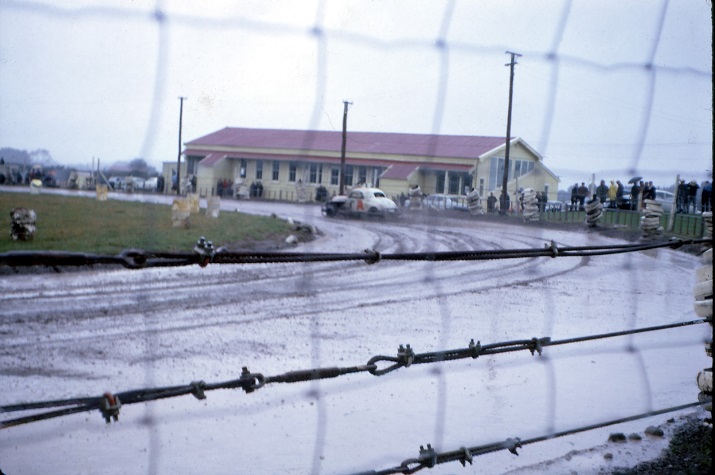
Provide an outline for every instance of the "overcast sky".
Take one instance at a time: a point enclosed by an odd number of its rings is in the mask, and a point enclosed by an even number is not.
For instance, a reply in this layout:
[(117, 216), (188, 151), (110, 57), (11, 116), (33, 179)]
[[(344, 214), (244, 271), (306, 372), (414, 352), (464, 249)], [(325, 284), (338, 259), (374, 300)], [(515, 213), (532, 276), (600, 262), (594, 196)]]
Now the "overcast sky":
[(342, 130), (343, 100), (351, 100), (347, 129), (357, 131), (506, 136), (509, 85), (508, 50), (521, 54), (515, 69), (511, 136), (521, 137), (544, 156), (545, 164), (562, 178), (562, 189), (576, 180), (628, 178), (634, 173), (668, 186), (678, 173), (701, 181), (712, 174), (712, 2), (704, 0), (589, 0), (476, 0), (466, 1), (412, 0), (162, 1), (140, 0), (0, 0), (0, 146), (31, 150), (45, 148), (61, 163), (88, 165), (98, 156), (102, 164), (142, 157), (157, 167), (164, 161), (176, 161), (178, 150), (179, 96), (184, 96), (183, 143), (227, 126), (265, 128)]

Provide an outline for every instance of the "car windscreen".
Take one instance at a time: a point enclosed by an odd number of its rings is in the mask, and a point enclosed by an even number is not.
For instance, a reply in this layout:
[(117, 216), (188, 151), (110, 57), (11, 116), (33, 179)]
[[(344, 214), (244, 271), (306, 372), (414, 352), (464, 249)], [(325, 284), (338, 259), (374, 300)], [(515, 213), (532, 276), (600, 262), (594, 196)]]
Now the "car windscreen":
[(386, 195), (384, 193), (380, 192), (375, 192), (374, 195), (374, 197), (381, 198), (386, 198)]

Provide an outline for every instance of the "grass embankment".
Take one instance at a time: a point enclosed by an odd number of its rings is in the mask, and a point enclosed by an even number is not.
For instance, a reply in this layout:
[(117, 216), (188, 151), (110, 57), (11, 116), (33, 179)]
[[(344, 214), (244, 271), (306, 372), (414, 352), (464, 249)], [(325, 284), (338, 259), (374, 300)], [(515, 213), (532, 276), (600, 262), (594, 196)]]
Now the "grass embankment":
[[(99, 201), (91, 198), (42, 194), (38, 195), (9, 193), (1, 193), (0, 198), (0, 252), (23, 250), (55, 250), (104, 254), (115, 254), (124, 249), (133, 248), (158, 251), (190, 251), (200, 237), (204, 236), (216, 246), (242, 247), (242, 243), (247, 243), (248, 247), (255, 247), (255, 243), (271, 242), (275, 244), (283, 241), (291, 231), (289, 225), (281, 219), (256, 216), (233, 212), (222, 212), (218, 219), (206, 217), (203, 209), (190, 217), (190, 227), (186, 229), (172, 228), (171, 207), (166, 205), (111, 200)], [(36, 231), (33, 241), (13, 241), (10, 233), (11, 227), (10, 211), (17, 207), (33, 209), (37, 213)]]

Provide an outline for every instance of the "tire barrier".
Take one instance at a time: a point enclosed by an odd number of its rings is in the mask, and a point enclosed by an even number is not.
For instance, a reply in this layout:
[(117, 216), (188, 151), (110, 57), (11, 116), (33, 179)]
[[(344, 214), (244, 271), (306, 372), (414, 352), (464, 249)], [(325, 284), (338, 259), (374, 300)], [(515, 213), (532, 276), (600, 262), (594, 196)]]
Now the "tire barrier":
[(10, 212), (11, 220), (11, 234), (13, 241), (23, 240), (24, 241), (33, 240), (36, 228), (36, 214), (34, 210), (23, 208), (15, 208)]
[(96, 197), (97, 201), (107, 201), (108, 197), (108, 186), (106, 185), (97, 185), (96, 190)]
[(596, 197), (587, 202), (585, 206), (586, 214), (586, 223), (587, 227), (593, 227), (597, 226), (603, 214), (603, 205), (598, 197)]
[(479, 194), (476, 190), (472, 190), (469, 194), (466, 195), (467, 207), (471, 215), (480, 215), (485, 214), (481, 202), (481, 198)]
[(42, 187), (42, 181), (36, 178), (30, 181), (30, 188), (31, 194), (39, 194)]
[(712, 239), (713, 235), (712, 218), (712, 212), (704, 212), (703, 211), (702, 216), (704, 223), (704, 237)]
[(188, 193), (186, 197), (187, 200), (189, 204), (189, 208), (191, 213), (197, 213), (200, 211), (200, 207), (199, 194), (197, 193)]
[(522, 214), (524, 222), (531, 221), (539, 221), (539, 211), (538, 200), (536, 196), (536, 192), (532, 189), (528, 188), (523, 190), (522, 194), (523, 208)]
[[(713, 312), (713, 286), (712, 247), (701, 256), (705, 265), (696, 270), (696, 280), (694, 290), (694, 307), (696, 314), (700, 317), (705, 319), (712, 318)], [(703, 395), (708, 396), (712, 396), (712, 368), (706, 368), (698, 373), (696, 380), (698, 387)], [(705, 342), (705, 353), (712, 359), (712, 341)]]
[(415, 185), (408, 190), (408, 197), (410, 201), (409, 205), (409, 209), (422, 209), (422, 193), (421, 188), (417, 185)]
[(654, 200), (647, 199), (643, 201), (644, 207), (641, 213), (640, 226), (643, 233), (642, 238), (651, 238), (659, 236), (663, 231), (663, 227), (660, 225), (661, 217), (664, 213), (662, 205), (658, 202)]
[(218, 218), (220, 211), (220, 196), (211, 196), (207, 198), (207, 203), (206, 216), (213, 218)]
[(172, 209), (172, 227), (177, 228), (190, 228), (190, 220), (191, 208), (188, 199), (178, 198), (173, 200)]

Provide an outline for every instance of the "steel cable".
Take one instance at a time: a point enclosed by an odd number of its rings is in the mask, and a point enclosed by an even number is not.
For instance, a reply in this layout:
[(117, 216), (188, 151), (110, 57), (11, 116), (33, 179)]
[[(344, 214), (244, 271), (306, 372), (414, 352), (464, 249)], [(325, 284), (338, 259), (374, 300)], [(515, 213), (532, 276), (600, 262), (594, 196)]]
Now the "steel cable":
[(642, 419), (654, 416), (705, 405), (712, 403), (712, 398), (707, 398), (706, 400), (647, 412), (631, 416), (590, 425), (523, 440), (519, 438), (510, 438), (504, 441), (467, 448), (463, 447), (457, 450), (438, 453), (429, 445), (420, 448), (418, 457), (404, 460), (400, 465), (386, 469), (373, 471), (360, 472), (353, 475), (378, 475), (411, 474), (426, 468), (432, 468), (438, 464), (459, 461), (464, 467), (468, 462), (471, 466), (474, 457), (506, 449), (518, 456), (517, 449), (527, 445), (601, 428)]
[[(186, 385), (131, 390), (114, 394), (106, 393), (99, 397), (88, 397), (25, 403), (0, 406), (0, 413), (6, 413), (58, 407), (65, 407), (54, 411), (25, 416), (0, 422), (0, 429), (77, 413), (100, 409), (108, 423), (111, 419), (117, 420), (120, 406), (182, 396), (191, 394), (198, 399), (206, 399), (205, 392), (220, 389), (243, 389), (247, 394), (273, 383), (292, 383), (314, 381), (367, 372), (375, 376), (381, 376), (401, 368), (406, 368), (414, 365), (436, 363), (461, 359), (475, 359), (480, 356), (491, 355), (526, 350), (540, 355), (545, 347), (577, 343), (594, 340), (669, 329), (711, 322), (711, 318), (690, 321), (560, 340), (553, 340), (547, 337), (508, 341), (483, 345), (472, 340), (467, 347), (434, 352), (415, 353), (409, 344), (405, 346), (400, 345), (396, 356), (378, 355), (372, 357), (365, 365), (317, 368), (287, 372), (272, 376), (265, 376), (260, 373), (252, 373), (245, 366), (239, 378), (217, 383), (207, 383), (203, 381), (196, 381)], [(388, 365), (381, 368), (382, 363)]]
[(365, 261), (368, 265), (388, 260), (397, 261), (425, 261), (429, 262), (494, 260), (543, 257), (581, 257), (618, 254), (664, 248), (676, 249), (686, 245), (708, 244), (712, 243), (712, 239), (679, 239), (670, 241), (642, 244), (607, 245), (601, 246), (568, 246), (560, 247), (553, 242), (543, 248), (492, 250), (477, 250), (383, 254), (373, 250), (366, 250), (362, 253), (297, 253), (275, 252), (231, 252), (220, 249), (209, 252), (198, 251), (188, 252), (148, 251), (136, 249), (127, 249), (116, 255), (107, 255), (77, 252), (51, 251), (11, 251), (0, 254), (0, 264), (12, 267), (45, 266), (87, 266), (107, 264), (119, 265), (131, 269), (158, 267), (218, 264), (296, 263), (355, 261)]

